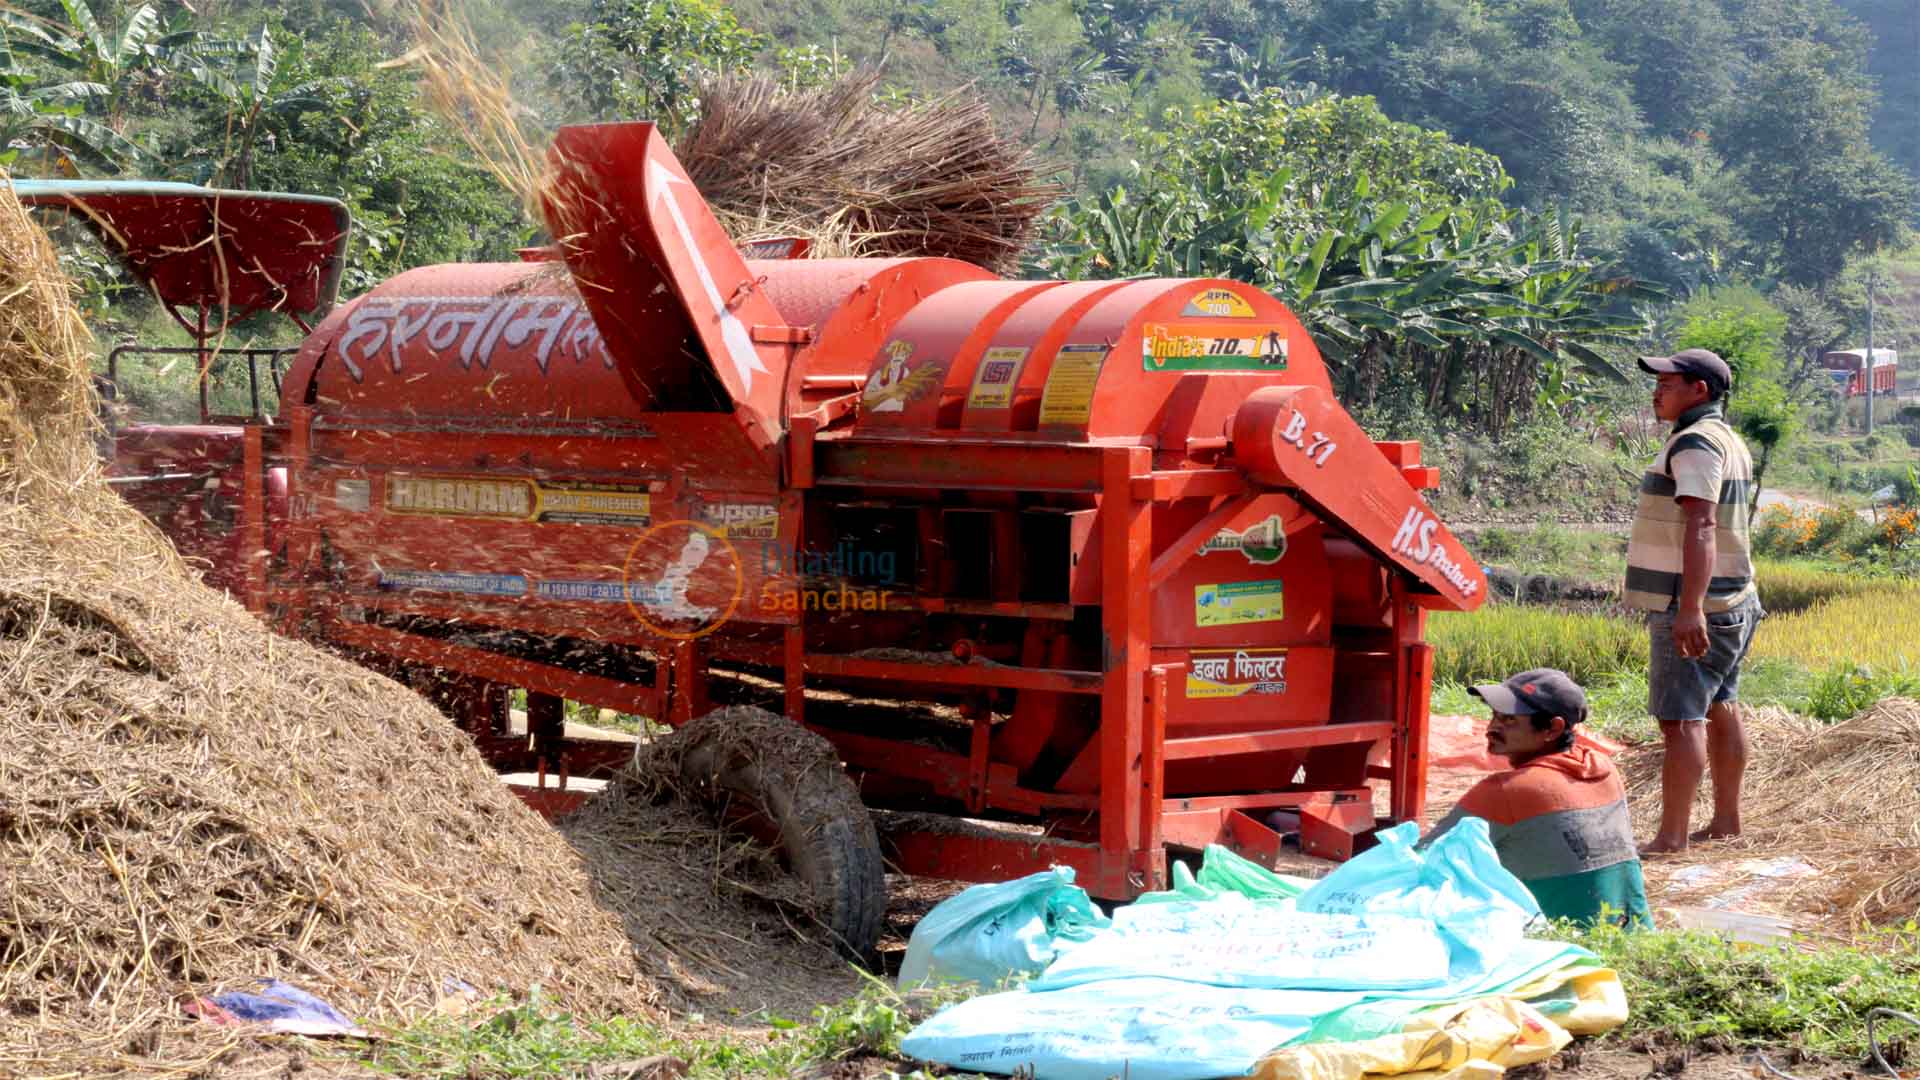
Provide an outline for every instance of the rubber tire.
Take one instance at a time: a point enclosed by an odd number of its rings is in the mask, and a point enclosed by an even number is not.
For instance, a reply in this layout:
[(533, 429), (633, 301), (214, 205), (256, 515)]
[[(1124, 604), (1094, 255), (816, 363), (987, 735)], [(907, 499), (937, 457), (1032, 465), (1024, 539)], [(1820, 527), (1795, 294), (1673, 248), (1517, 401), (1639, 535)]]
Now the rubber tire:
[(789, 738), (817, 742), (822, 756), (833, 760), (832, 768), (795, 766), (790, 760), (759, 758), (732, 731), (726, 717), (711, 713), (684, 726), (673, 738), (688, 740), (680, 754), (680, 780), (718, 805), (730, 798), (744, 801), (773, 823), (779, 834), (779, 848), (790, 870), (807, 885), (814, 899), (814, 916), (833, 934), (835, 947), (851, 960), (871, 966), (875, 959), (887, 903), (883, 861), (875, 826), (854, 782), (838, 764), (837, 751), (819, 735), (795, 727)]

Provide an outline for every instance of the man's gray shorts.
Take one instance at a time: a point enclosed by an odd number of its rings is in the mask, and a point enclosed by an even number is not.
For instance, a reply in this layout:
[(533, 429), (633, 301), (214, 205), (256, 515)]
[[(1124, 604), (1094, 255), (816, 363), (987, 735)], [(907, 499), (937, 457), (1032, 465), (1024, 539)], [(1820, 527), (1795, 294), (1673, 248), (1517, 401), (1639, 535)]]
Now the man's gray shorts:
[(1740, 669), (1764, 612), (1756, 594), (1729, 611), (1706, 614), (1709, 646), (1705, 656), (1694, 660), (1680, 656), (1673, 638), (1674, 611), (1652, 612), (1646, 617), (1650, 638), (1649, 695), (1648, 711), (1658, 722), (1704, 720), (1711, 704), (1736, 700)]

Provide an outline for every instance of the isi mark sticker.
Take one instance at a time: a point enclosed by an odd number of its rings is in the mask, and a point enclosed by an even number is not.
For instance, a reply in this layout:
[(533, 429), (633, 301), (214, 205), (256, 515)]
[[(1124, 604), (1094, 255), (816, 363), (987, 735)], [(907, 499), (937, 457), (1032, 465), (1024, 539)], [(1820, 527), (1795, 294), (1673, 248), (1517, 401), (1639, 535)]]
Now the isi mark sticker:
[(995, 347), (987, 350), (978, 366), (968, 400), (968, 406), (977, 409), (1004, 409), (1010, 407), (1029, 350), (1024, 347)]

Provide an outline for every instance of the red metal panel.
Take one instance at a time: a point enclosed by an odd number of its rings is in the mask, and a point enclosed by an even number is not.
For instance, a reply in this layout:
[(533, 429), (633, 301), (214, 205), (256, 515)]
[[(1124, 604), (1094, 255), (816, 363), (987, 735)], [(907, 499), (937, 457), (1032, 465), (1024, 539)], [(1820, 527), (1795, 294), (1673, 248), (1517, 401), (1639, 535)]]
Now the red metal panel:
[(557, 787), (531, 787), (517, 784), (509, 786), (509, 790), (533, 810), (549, 820), (556, 819), (574, 811), (589, 798), (591, 793), (577, 788), (563, 790)]
[(1103, 673), (978, 664), (927, 664), (833, 656), (814, 653), (806, 658), (806, 671), (811, 674), (867, 679), (880, 682), (979, 687), (1000, 687), (1083, 694), (1104, 694), (1107, 680)]
[(1168, 740), (1165, 751), (1168, 760), (1264, 753), (1268, 751), (1385, 740), (1393, 737), (1394, 724), (1384, 723), (1338, 724), (1198, 736), (1182, 736)]
[(1395, 760), (1390, 812), (1396, 821), (1423, 821), (1427, 801), (1428, 749), (1430, 726), (1430, 699), (1433, 663), (1433, 648), (1425, 642), (1408, 646), (1408, 668), (1406, 708), (1398, 756)]
[(242, 470), (241, 556), (244, 568), (244, 583), (240, 598), (246, 608), (257, 613), (263, 610), (268, 556), (266, 527), (267, 523), (266, 472), (264, 461), (264, 431), (259, 425), (249, 425), (244, 430)]
[(1151, 454), (1144, 448), (1111, 448), (1102, 453), (1104, 483), (1100, 506), (1102, 544), (1105, 568), (1102, 607), (1106, 681), (1102, 699), (1100, 730), (1100, 831), (1103, 866), (1110, 875), (1116, 861), (1145, 888), (1159, 887), (1145, 858), (1164, 859), (1163, 852), (1146, 853), (1141, 811), (1147, 786), (1143, 777), (1145, 675), (1150, 662), (1151, 626), (1145, 586), (1150, 568), (1152, 537), (1151, 504), (1132, 499), (1132, 480), (1151, 473)]
[(1235, 460), (1259, 481), (1294, 490), (1327, 520), (1340, 523), (1344, 530), (1379, 556), (1420, 580), (1459, 611), (1476, 609), (1485, 599), (1485, 577), (1479, 565), (1392, 463), (1378, 451), (1351, 417), (1324, 391), (1305, 386), (1267, 388), (1251, 393), (1233, 416)]
[[(1152, 591), (1154, 643), (1164, 646), (1205, 646), (1327, 644), (1331, 634), (1332, 584), (1320, 538), (1324, 526), (1290, 499), (1273, 496), (1253, 502), (1208, 536), (1206, 553), (1191, 556)], [(1250, 533), (1257, 538), (1270, 531), (1284, 538), (1282, 552), (1275, 558), (1273, 547), (1251, 557), (1231, 545), (1263, 543), (1264, 539), (1235, 540)], [(1180, 511), (1171, 509), (1156, 515), (1156, 522), (1180, 519)]]
[(336, 200), (317, 196), (245, 191), (221, 191), (177, 183), (15, 180), (14, 189), (24, 206), (67, 208), (123, 257), (125, 263), (166, 304), (238, 318), (264, 309), (306, 314), (323, 308), (334, 300), (351, 226), (346, 206)]
[(1108, 867), (1098, 846), (1036, 835), (984, 835), (972, 832), (957, 835), (932, 832), (882, 833), (882, 845), (890, 864), (905, 873), (929, 877), (991, 882), (1003, 881), (1047, 870), (1056, 864), (1074, 868), (1077, 883), (1097, 898), (1123, 900), (1137, 895), (1137, 890), (1130, 887), (1124, 868)]
[(658, 310), (648, 310), (653, 289), (663, 283), (704, 348), (706, 362), (729, 396), (742, 426), (755, 447), (773, 446), (781, 434), (783, 384), (789, 352), (785, 347), (753, 343), (747, 328), (755, 324), (779, 325), (784, 321), (651, 122), (566, 126), (557, 132), (548, 156), (555, 177), (544, 193), (544, 210), (607, 346), (633, 382), (644, 386), (681, 378), (687, 361), (681, 350), (663, 347)]
[[(541, 264), (502, 263), (426, 267), (402, 273), (349, 304), (326, 333), (332, 342), (317, 378), (314, 397), (326, 416), (410, 421), (444, 437), (489, 419), (577, 424), (585, 432), (592, 421), (610, 432), (644, 417), (656, 398), (670, 398), (698, 376), (686, 362), (670, 373), (620, 371), (589, 309), (570, 279)], [(672, 340), (687, 333), (684, 316), (670, 308), (645, 308), (654, 340)], [(290, 374), (296, 380), (302, 372), (298, 363)]]
[(1036, 492), (1053, 491), (1091, 493), (1100, 490), (1101, 476), (1098, 452), (1087, 447), (999, 437), (991, 441), (979, 437), (917, 438), (910, 443), (874, 438), (821, 439), (816, 484), (881, 490), (900, 489)]
[(493, 681), (547, 692), (580, 702), (658, 718), (662, 716), (658, 689), (635, 683), (579, 674), (554, 666), (366, 624), (343, 622), (329, 619), (325, 634), (333, 641), (413, 662), (469, 673)]
[(812, 329), (812, 343), (794, 354), (788, 388), (789, 416), (837, 394), (860, 391), (868, 382), (875, 359), (901, 319), (932, 295), (960, 283), (996, 280), (987, 271), (956, 260), (927, 258), (895, 260), (839, 259), (749, 263), (750, 272), (765, 277), (764, 290), (790, 323)]
[(860, 425), (862, 432), (958, 426), (961, 409), (972, 385), (976, 365), (989, 341), (1000, 335), (1005, 321), (1035, 296), (1060, 287), (1055, 283), (1007, 282), (992, 280), (956, 285), (925, 300), (890, 330), (874, 358), (863, 390)]

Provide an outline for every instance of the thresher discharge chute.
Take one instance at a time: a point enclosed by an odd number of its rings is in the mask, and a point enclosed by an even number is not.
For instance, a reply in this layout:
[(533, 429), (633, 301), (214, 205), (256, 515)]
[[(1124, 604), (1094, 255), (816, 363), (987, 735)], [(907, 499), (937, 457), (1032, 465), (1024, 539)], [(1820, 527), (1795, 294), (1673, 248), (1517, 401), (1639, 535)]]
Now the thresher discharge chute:
[[(427, 688), (505, 767), (541, 770), (537, 804), (567, 801), (544, 778), (587, 775), (623, 757), (563, 738), (566, 699), (686, 726), (727, 705), (759, 704), (832, 744), (845, 773), (802, 782), (855, 785), (881, 826), (842, 829), (835, 859), (793, 858), (821, 889), (856, 890), (828, 920), (858, 950), (878, 931), (879, 859), (912, 874), (989, 881), (1067, 863), (1094, 895), (1123, 899), (1166, 884), (1168, 853), (1220, 843), (1269, 863), (1288, 844), (1331, 859), (1350, 856), (1379, 823), (1422, 813), (1431, 650), (1422, 640), (1427, 611), (1478, 606), (1483, 574), (1419, 494), (1437, 481), (1413, 443), (1374, 443), (1338, 404), (1312, 339), (1284, 306), (1256, 288), (1220, 279), (1017, 282), (947, 259), (762, 259), (738, 251), (650, 123), (565, 128), (555, 141), (546, 210), (554, 245), (519, 264), (436, 266), (407, 272), (332, 311), (307, 337), (281, 383), (278, 415), (251, 425), (241, 483), (256, 493), (284, 469), (284, 511), (253, 497), (236, 592), (286, 632), (335, 644)], [(778, 786), (738, 761), (707, 754), (716, 778)], [(525, 689), (532, 739), (508, 731), (508, 688)], [(716, 736), (707, 720), (675, 738)], [(800, 812), (772, 797), (768, 817)]]

